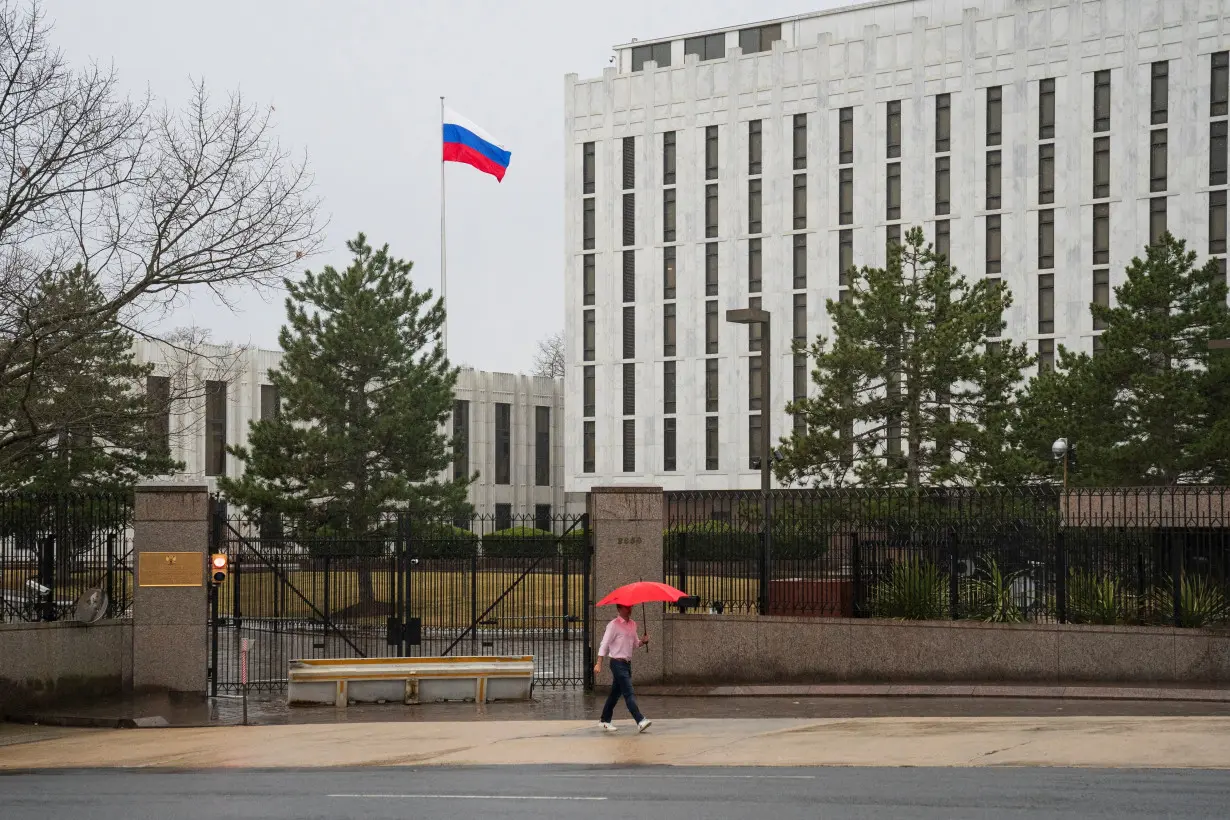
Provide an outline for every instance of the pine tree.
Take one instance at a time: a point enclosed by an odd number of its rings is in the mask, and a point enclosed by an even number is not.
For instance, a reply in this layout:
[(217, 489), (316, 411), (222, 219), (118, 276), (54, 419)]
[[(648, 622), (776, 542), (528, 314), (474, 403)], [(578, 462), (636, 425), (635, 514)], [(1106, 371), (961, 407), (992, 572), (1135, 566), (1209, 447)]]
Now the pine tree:
[(1061, 348), (1057, 370), (1034, 379), (1023, 398), (1025, 450), (1040, 475), (1059, 472), (1049, 456), (1051, 443), (1062, 436), (1077, 446), (1081, 471), (1069, 480), (1086, 485), (1169, 485), (1181, 482), (1230, 481), (1230, 359), (1208, 348), (1209, 339), (1230, 337), (1230, 313), (1227, 309), (1227, 286), (1215, 259), (1197, 269), (1195, 252), (1186, 251), (1186, 243), (1167, 234), (1128, 266), (1124, 283), (1115, 289), (1115, 306), (1090, 305), (1095, 322), (1105, 327), (1095, 356)]
[(787, 410), (806, 421), (805, 427), (783, 441), (777, 471), (782, 480), (838, 486), (851, 483), (875, 487), (986, 483), (1013, 480), (1018, 466), (1007, 439), (1014, 426), (1014, 389), (1029, 358), (1024, 347), (1005, 342), (988, 346), (986, 339), (999, 337), (1005, 326), (1001, 316), (1012, 300), (1007, 290), (988, 279), (970, 284), (926, 243), (921, 228), (908, 232), (905, 245), (891, 248), (888, 268), (852, 270), (848, 299), (826, 303), (833, 325), (833, 339), (818, 338), (810, 348), (798, 348), (812, 359), (813, 396), (790, 403)]

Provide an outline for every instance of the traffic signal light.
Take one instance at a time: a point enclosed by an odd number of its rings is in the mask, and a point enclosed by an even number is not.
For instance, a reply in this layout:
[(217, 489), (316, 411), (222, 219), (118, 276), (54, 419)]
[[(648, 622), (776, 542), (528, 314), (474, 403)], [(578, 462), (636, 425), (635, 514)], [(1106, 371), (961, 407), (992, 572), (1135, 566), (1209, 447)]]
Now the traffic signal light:
[(229, 566), (229, 561), (228, 556), (224, 553), (216, 553), (211, 556), (210, 566), (211, 578), (212, 583), (216, 585), (220, 585), (225, 582), (228, 576)]

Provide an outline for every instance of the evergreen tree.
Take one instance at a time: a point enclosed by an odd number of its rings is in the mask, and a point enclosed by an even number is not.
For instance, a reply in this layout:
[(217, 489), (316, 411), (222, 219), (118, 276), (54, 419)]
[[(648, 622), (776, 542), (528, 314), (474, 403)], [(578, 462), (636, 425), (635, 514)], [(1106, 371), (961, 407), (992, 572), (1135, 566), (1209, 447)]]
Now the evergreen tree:
[(1051, 442), (1063, 436), (1078, 447), (1080, 471), (1069, 480), (1086, 485), (1169, 485), (1181, 482), (1230, 481), (1230, 359), (1208, 348), (1209, 339), (1230, 338), (1230, 313), (1227, 309), (1227, 286), (1215, 259), (1196, 268), (1197, 254), (1186, 250), (1186, 243), (1167, 234), (1128, 266), (1124, 284), (1115, 289), (1115, 306), (1090, 305), (1095, 322), (1105, 327), (1095, 356), (1061, 348), (1057, 370), (1035, 378), (1022, 398), (1024, 449), (1038, 474), (1055, 475), (1061, 468), (1050, 457)]
[(987, 346), (986, 339), (999, 337), (1005, 326), (1001, 316), (1011, 301), (1008, 291), (989, 279), (970, 284), (926, 243), (921, 228), (908, 232), (905, 245), (891, 248), (887, 269), (864, 268), (850, 271), (849, 299), (826, 303), (833, 325), (833, 340), (819, 337), (811, 347), (797, 349), (812, 359), (813, 396), (790, 403), (787, 409), (807, 424), (783, 442), (776, 472), (785, 481), (838, 486), (852, 482), (871, 487), (988, 483), (1014, 480), (1020, 467), (1007, 439), (1015, 425), (1014, 388), (1030, 358), (1023, 347), (1006, 342)]

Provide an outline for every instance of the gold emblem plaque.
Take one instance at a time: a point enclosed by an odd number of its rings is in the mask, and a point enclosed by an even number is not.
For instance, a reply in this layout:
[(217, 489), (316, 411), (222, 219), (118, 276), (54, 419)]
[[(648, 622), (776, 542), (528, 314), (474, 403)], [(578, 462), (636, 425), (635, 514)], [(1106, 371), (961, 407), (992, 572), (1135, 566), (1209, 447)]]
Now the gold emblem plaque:
[(138, 571), (138, 585), (142, 587), (201, 587), (204, 582), (204, 555), (196, 552), (147, 552), (139, 554)]

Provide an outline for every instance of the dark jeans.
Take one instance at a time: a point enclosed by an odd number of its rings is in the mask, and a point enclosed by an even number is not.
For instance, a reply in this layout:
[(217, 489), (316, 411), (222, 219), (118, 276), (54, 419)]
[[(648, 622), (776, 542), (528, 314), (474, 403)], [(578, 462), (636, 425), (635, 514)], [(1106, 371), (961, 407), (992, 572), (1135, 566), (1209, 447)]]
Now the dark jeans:
[(631, 677), (632, 671), (630, 662), (625, 660), (611, 659), (610, 664), (613, 680), (610, 692), (602, 712), (601, 721), (607, 723), (612, 721), (614, 708), (622, 695), (629, 711), (636, 722), (640, 723), (644, 718), (638, 707), (632, 685)]

